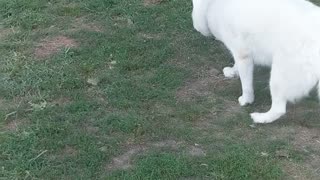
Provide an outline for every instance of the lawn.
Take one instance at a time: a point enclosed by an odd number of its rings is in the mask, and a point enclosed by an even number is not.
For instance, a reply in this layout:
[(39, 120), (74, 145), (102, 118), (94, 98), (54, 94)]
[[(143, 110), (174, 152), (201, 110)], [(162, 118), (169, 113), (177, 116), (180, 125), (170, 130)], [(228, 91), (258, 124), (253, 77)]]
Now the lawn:
[(319, 103), (315, 92), (298, 104), (289, 106), (287, 115), (272, 124), (253, 126), (248, 113), (255, 111), (266, 111), (271, 105), (268, 85), (269, 69), (258, 68), (255, 73), (256, 103), (247, 107), (239, 107), (237, 100), (241, 92), (239, 79), (225, 79), (220, 71), (223, 67), (232, 64), (232, 58), (222, 44), (212, 39), (203, 37), (193, 30), (191, 16), (191, 0), (0, 0), (0, 179), (185, 179), (232, 179), (236, 180), (259, 179), (320, 179), (320, 118)]

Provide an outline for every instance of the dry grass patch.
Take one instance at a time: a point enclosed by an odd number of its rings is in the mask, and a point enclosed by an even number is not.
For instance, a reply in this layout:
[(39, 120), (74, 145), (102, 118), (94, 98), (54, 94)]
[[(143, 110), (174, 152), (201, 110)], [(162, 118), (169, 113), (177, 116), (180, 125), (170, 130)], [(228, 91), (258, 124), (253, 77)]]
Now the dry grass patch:
[(12, 120), (6, 123), (4, 127), (4, 130), (7, 131), (11, 132), (15, 132), (19, 131), (20, 127), (25, 123), (23, 120), (17, 119), (13, 119), (15, 120)]
[(201, 157), (206, 156), (206, 151), (200, 147), (201, 146), (197, 144), (193, 145), (189, 145), (184, 142), (180, 141), (170, 140), (165, 140), (163, 141), (146, 143), (146, 144), (133, 145), (131, 144), (127, 147), (127, 151), (126, 151), (122, 154), (113, 158), (111, 162), (106, 167), (107, 171), (122, 170), (127, 170), (133, 168), (133, 158), (138, 155), (140, 154), (144, 154), (150, 150), (151, 149), (167, 149), (176, 151), (182, 148), (186, 148), (186, 154), (190, 156), (197, 157)]
[(67, 105), (71, 103), (71, 100), (69, 98), (65, 97), (60, 97), (56, 99), (55, 99), (50, 103), (53, 105), (58, 106), (62, 106), (62, 107)]
[(6, 37), (12, 33), (12, 30), (10, 29), (4, 29), (0, 27), (0, 40), (2, 40), (6, 38)]
[(213, 93), (214, 87), (220, 84), (224, 80), (219, 76), (219, 72), (216, 68), (211, 68), (211, 69), (205, 72), (202, 73), (204, 74), (202, 77), (189, 80), (184, 86), (177, 91), (176, 96), (178, 101), (183, 102), (190, 101), (195, 98), (198, 97), (207, 96)]
[(110, 171), (115, 170), (125, 170), (129, 169), (133, 167), (132, 162), (132, 158), (138, 154), (144, 152), (147, 148), (147, 147), (140, 145), (142, 146), (133, 146), (129, 147), (127, 151), (124, 153), (118, 156), (113, 158), (111, 163), (107, 165), (106, 169)]
[[(295, 130), (294, 141), (293, 139), (293, 144), (295, 148), (301, 151), (307, 152), (312, 151), (319, 151), (320, 147), (320, 130), (317, 128), (310, 128), (300, 127)], [(319, 165), (320, 167), (320, 164)]]
[(77, 150), (73, 147), (68, 145), (67, 144), (63, 150), (62, 150), (61, 154), (66, 157), (67, 156), (75, 156), (79, 153), (78, 150)]
[(42, 40), (37, 46), (34, 53), (37, 58), (45, 58), (57, 53), (62, 49), (65, 48), (73, 48), (78, 46), (78, 44), (74, 39), (64, 36), (60, 35), (62, 36), (58, 36)]

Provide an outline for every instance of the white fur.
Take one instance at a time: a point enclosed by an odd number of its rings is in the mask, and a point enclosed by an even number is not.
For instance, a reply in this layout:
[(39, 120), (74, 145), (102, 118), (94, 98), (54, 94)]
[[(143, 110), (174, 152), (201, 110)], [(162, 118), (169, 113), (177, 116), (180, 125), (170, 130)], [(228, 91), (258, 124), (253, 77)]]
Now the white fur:
[[(320, 8), (305, 0), (193, 0), (193, 10), (192, 15), (194, 28), (201, 33), (206, 36), (214, 35), (217, 39), (223, 42), (231, 52), (234, 58), (235, 63), (234, 67), (226, 67), (223, 71), (226, 77), (232, 77), (239, 76), (242, 84), (242, 96), (238, 97), (241, 106), (254, 102), (253, 77), (254, 64), (271, 66), (270, 88), (272, 99), (272, 105), (270, 110), (265, 113), (252, 113), (251, 116), (255, 123), (269, 123), (276, 120), (285, 114), (287, 101), (294, 102), (309, 94), (310, 90), (319, 83), (320, 77)], [(320, 84), (319, 86), (319, 96), (320, 94)]]

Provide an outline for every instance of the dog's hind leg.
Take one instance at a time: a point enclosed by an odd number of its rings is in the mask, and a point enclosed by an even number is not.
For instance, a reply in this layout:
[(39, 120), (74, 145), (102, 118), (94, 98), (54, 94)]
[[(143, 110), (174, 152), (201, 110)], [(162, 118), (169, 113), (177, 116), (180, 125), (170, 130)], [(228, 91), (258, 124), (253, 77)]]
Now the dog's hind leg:
[(310, 91), (317, 83), (317, 78), (310, 73), (307, 69), (303, 69), (303, 64), (302, 66), (291, 64), (287, 62), (280, 62), (274, 61), (271, 72), (270, 84), (270, 88), (272, 100), (272, 104), (271, 108), (268, 112), (264, 113), (252, 113), (251, 116), (255, 123), (270, 123), (276, 120), (286, 113), (286, 105), (288, 101), (294, 102), (302, 97), (307, 95)]
[(236, 62), (233, 67), (225, 67), (223, 70), (224, 76), (227, 78), (234, 78), (238, 76), (239, 76), (238, 71), (236, 64)]

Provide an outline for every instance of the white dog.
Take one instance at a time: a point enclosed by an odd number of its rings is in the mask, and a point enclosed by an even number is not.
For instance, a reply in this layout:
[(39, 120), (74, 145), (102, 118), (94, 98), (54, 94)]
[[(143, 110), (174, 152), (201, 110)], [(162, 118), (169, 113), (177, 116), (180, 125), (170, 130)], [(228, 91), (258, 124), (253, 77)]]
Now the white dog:
[[(223, 69), (224, 75), (229, 78), (239, 76), (242, 84), (242, 96), (239, 97), (239, 102), (241, 106), (253, 103), (254, 99), (253, 80), (253, 74), (254, 64), (271, 66), (270, 88), (272, 99), (272, 105), (270, 110), (265, 113), (252, 113), (251, 116), (255, 123), (269, 123), (276, 120), (285, 114), (287, 101), (294, 102), (307, 95), (319, 83), (320, 77), (320, 8), (308, 1), (304, 0), (193, 0), (193, 10), (192, 15), (194, 28), (201, 33), (206, 36), (212, 35), (224, 43), (231, 52), (234, 58), (235, 63), (233, 67), (227, 67)], [(320, 84), (319, 86), (319, 96), (320, 94)]]

